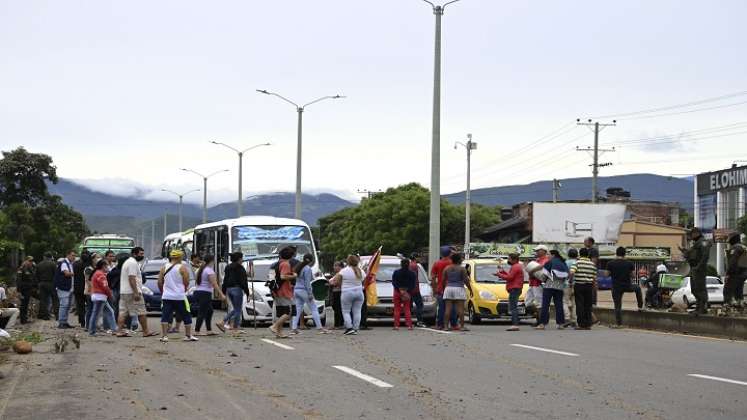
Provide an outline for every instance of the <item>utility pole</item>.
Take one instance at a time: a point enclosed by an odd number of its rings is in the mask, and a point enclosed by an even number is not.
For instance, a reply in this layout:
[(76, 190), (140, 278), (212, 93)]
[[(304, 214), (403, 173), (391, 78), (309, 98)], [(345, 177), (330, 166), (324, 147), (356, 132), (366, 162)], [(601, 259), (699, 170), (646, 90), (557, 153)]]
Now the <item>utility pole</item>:
[(559, 200), (559, 193), (560, 189), (562, 186), (561, 182), (557, 179), (553, 179), (553, 203), (557, 203)]
[[(616, 148), (608, 149), (599, 149), (599, 134), (601, 130), (609, 126), (616, 126), (616, 119), (611, 123), (604, 123), (594, 122), (590, 119), (586, 122), (583, 123), (577, 118), (577, 125), (582, 125), (584, 126), (593, 127), (594, 135), (594, 144), (593, 148), (588, 147), (584, 148), (577, 147), (576, 150), (583, 152), (592, 152), (593, 156), (592, 173), (593, 173), (592, 182), (592, 203), (597, 203), (598, 197), (598, 177), (600, 164), (599, 163), (599, 159), (600, 153), (610, 152), (614, 152)], [(606, 164), (602, 166), (609, 166), (612, 164)]]
[(471, 155), (472, 151), (477, 149), (477, 143), (472, 141), (472, 135), (467, 133), (467, 143), (456, 142), (454, 147), (455, 151), (460, 145), (466, 149), (467, 167), (465, 206), (465, 232), (464, 253), (468, 258), (470, 254), (470, 250), (469, 246), (470, 242), (471, 226)]
[(156, 245), (155, 236), (155, 219), (151, 219), (151, 238), (150, 255), (152, 258), (155, 254)]
[(167, 226), (168, 220), (168, 211), (164, 212), (163, 227), (163, 233), (164, 239), (168, 234)]
[(441, 64), (442, 18), (446, 6), (459, 0), (453, 0), (441, 5), (436, 5), (428, 0), (422, 0), (430, 5), (435, 16), (434, 69), (433, 96), (432, 133), (431, 156), (431, 179), (429, 227), (429, 266), (431, 266), (439, 259), (440, 237), (441, 198), (440, 193), (440, 143), (441, 109)]

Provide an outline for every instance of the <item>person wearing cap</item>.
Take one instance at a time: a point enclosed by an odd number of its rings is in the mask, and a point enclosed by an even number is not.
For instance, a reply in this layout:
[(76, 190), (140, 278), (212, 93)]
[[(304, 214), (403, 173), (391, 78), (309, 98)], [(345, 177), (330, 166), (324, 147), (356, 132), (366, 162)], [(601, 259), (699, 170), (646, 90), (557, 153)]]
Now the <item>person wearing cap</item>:
[(17, 271), (16, 276), (17, 290), (21, 296), (20, 319), (21, 324), (26, 324), (28, 321), (28, 311), (31, 298), (37, 286), (36, 281), (36, 268), (34, 264), (34, 258), (28, 255)]
[(186, 265), (182, 263), (184, 254), (182, 250), (178, 249), (174, 249), (169, 254), (170, 262), (161, 268), (158, 278), (158, 286), (161, 291), (162, 295), (161, 329), (162, 333), (161, 342), (168, 342), (168, 335), (174, 312), (178, 313), (183, 321), (185, 330), (185, 336), (184, 341), (191, 342), (200, 340), (192, 334), (192, 320), (191, 315), (187, 307), (187, 298), (186, 293), (189, 286), (190, 279), (189, 270)]
[(710, 242), (704, 238), (700, 229), (696, 227), (689, 232), (689, 238), (693, 243), (690, 248), (680, 248), (690, 266), (690, 279), (691, 291), (696, 299), (696, 311), (692, 314), (701, 315), (707, 313), (708, 297), (706, 286), (706, 279), (711, 246)]
[(728, 238), (729, 247), (727, 251), (727, 255), (726, 284), (724, 288), (724, 304), (731, 308), (741, 309), (743, 302), (744, 284), (747, 277), (747, 249), (741, 242), (741, 234), (735, 233)]
[(668, 273), (668, 268), (663, 262), (657, 266), (654, 275), (649, 278), (647, 286), (646, 295), (646, 303), (647, 307), (652, 308), (656, 308), (662, 306), (661, 297), (659, 293), (659, 287), (661, 276)]
[[(436, 328), (441, 330), (446, 328), (444, 318), (446, 306), (443, 297), (444, 291), (446, 287), (446, 280), (443, 273), (446, 268), (452, 264), (451, 257), (454, 253), (453, 248), (449, 246), (441, 246), (440, 251), (441, 259), (435, 262), (431, 269), (431, 282), (432, 290), (434, 290), (437, 301), (437, 311)], [(457, 326), (457, 315), (455, 310), (450, 320), (452, 326)]]
[[(543, 291), (542, 282), (534, 274), (538, 272), (536, 271), (530, 272), (529, 289), (526, 294), (525, 301), (527, 308), (533, 308), (535, 312), (536, 321), (536, 326), (540, 325), (539, 321), (543, 298)], [(534, 248), (535, 256), (535, 261), (541, 271), (550, 260), (549, 253), (549, 248), (544, 245), (539, 245)]]

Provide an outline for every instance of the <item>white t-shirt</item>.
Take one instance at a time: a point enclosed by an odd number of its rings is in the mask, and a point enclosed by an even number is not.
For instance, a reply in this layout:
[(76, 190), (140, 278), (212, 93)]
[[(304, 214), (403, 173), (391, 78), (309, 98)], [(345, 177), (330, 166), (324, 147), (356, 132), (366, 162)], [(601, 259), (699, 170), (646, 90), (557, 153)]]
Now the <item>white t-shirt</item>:
[(129, 276), (136, 276), (136, 285), (139, 292), (142, 288), (142, 276), (139, 264), (133, 257), (130, 257), (122, 266), (120, 278), (120, 294), (134, 294), (129, 281)]
[(354, 269), (350, 267), (346, 267), (339, 273), (342, 278), (342, 290), (350, 289), (362, 286), (362, 282), (365, 277), (365, 274), (361, 272), (362, 276), (361, 279), (357, 277)]
[(164, 281), (162, 299), (165, 300), (171, 300), (180, 301), (185, 299), (186, 293), (180, 270), (182, 264), (177, 265), (172, 268), (172, 264), (166, 264), (164, 271), (168, 271), (164, 277)]

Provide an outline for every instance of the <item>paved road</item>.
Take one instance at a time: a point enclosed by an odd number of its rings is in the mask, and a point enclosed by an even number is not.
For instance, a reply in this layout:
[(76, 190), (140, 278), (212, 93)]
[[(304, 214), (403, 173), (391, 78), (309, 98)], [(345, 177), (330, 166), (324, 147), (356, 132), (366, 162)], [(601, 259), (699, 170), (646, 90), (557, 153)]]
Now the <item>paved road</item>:
[[(563, 419), (568, 418), (603, 419), (701, 419), (705, 418), (744, 419), (747, 412), (747, 343), (628, 330), (612, 330), (602, 327), (590, 332), (548, 330), (541, 333), (527, 328), (518, 333), (508, 333), (501, 324), (474, 326), (471, 332), (447, 334), (424, 330), (394, 332), (384, 323), (358, 336), (320, 335), (310, 331), (289, 340), (275, 341), (263, 328), (237, 337), (226, 336), (205, 338), (198, 343), (171, 342), (165, 345), (154, 339), (101, 337), (85, 340), (81, 349), (59, 354), (48, 353), (49, 343), (42, 344), (30, 358), (13, 357), (0, 368), (6, 375), (0, 395), (0, 418), (17, 419), (54, 418), (60, 419), (89, 418), (178, 418), (273, 419), (277, 418), (392, 419), (442, 418), (447, 419)], [(154, 328), (158, 319), (150, 318)]]

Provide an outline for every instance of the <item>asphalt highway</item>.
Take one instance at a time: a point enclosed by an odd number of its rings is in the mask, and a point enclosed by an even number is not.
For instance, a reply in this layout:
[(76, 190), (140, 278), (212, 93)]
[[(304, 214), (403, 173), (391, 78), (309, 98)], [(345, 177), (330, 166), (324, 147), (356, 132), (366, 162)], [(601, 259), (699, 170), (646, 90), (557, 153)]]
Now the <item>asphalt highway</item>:
[[(30, 357), (13, 356), (4, 366), (5, 377), (0, 395), (0, 418), (17, 419), (138, 418), (309, 419), (571, 419), (744, 419), (747, 412), (747, 343), (743, 342), (600, 327), (592, 331), (557, 330), (535, 331), (526, 326), (518, 333), (507, 332), (504, 325), (493, 323), (472, 327), (469, 333), (444, 333), (425, 329), (392, 331), (391, 324), (381, 323), (357, 336), (342, 336), (340, 331), (324, 336), (309, 330), (289, 340), (276, 340), (263, 327), (238, 336), (203, 337), (199, 343), (183, 343), (176, 336), (166, 345), (156, 339), (100, 337), (84, 340), (81, 349), (54, 355), (43, 342)], [(153, 328), (158, 319), (150, 319)]]

